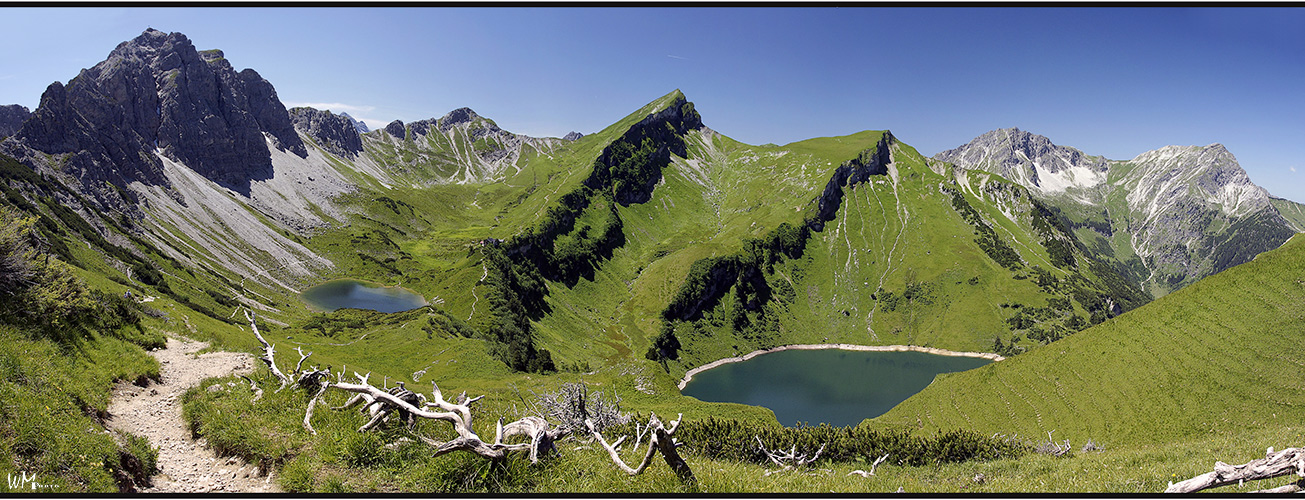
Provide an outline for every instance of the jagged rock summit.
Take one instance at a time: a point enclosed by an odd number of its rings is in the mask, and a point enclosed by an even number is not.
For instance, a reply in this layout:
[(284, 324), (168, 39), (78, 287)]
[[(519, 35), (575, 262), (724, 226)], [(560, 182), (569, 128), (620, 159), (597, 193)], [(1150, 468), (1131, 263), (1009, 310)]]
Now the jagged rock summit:
[(1108, 163), (1104, 157), (1091, 156), (1071, 147), (1055, 145), (1047, 137), (1012, 128), (991, 131), (977, 137), (966, 145), (936, 154), (932, 158), (953, 163), (963, 168), (985, 170), (1000, 175), (1032, 189), (1046, 193), (1059, 193), (1071, 188), (1088, 188), (1096, 186), (1105, 180)]
[(366, 124), (360, 120), (355, 119), (350, 115), (346, 112), (341, 112), (340, 115), (350, 120), (355, 127), (358, 133), (362, 134), (366, 133), (370, 131)]
[(289, 111), (296, 129), (304, 133), (324, 149), (340, 157), (353, 157), (360, 153), (364, 150), (358, 127), (361, 123), (355, 121), (346, 114), (334, 114), (329, 111), (323, 111), (308, 107), (297, 107)]
[(22, 124), (31, 114), (29, 109), (24, 106), (15, 104), (0, 106), (0, 137), (4, 137), (12, 135), (20, 128)]
[[(1268, 191), (1254, 184), (1232, 154), (1221, 143), (1204, 146), (1168, 146), (1142, 153), (1130, 160), (1112, 160), (1086, 154), (1074, 148), (1055, 145), (1048, 138), (1013, 128), (989, 131), (965, 145), (936, 154), (933, 159), (952, 163), (964, 170), (984, 170), (1001, 175), (1052, 201), (1064, 211), (1085, 219), (1073, 223), (1098, 228), (1121, 261), (1136, 255), (1137, 262), (1129, 264), (1154, 293), (1163, 293), (1251, 259), (1259, 253), (1275, 248), (1295, 234), (1295, 227), (1271, 204)], [(1113, 237), (1122, 231), (1128, 238)]]
[(198, 51), (183, 34), (148, 29), (136, 38), (119, 44), (103, 62), (83, 71), (65, 85), (55, 82), (42, 95), (41, 104), (15, 136), (26, 146), (45, 153), (70, 155), (69, 165), (85, 186), (104, 180), (121, 186), (135, 180), (154, 185), (164, 183), (159, 156), (183, 163), (210, 180), (247, 194), (250, 180), (271, 176), (270, 146), (304, 157), (307, 153), (272, 85), (250, 68), (237, 73), (219, 50)]

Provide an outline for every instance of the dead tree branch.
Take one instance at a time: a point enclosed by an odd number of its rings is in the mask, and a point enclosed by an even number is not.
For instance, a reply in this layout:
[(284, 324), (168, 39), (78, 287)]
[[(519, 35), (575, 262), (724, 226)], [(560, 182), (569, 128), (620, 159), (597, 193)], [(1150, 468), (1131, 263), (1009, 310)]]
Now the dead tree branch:
[(796, 444), (790, 450), (786, 452), (782, 450), (773, 452), (766, 449), (759, 436), (754, 436), (761, 450), (771, 461), (780, 466), (784, 470), (800, 467), (806, 467), (815, 462), (823, 451), (827, 444), (822, 444), (820, 448), (813, 454), (809, 456), (805, 454), (796, 454)]
[(277, 390), (278, 392), (283, 389), (292, 382), (291, 378), (280, 370), (277, 366), (274, 359), (275, 351), (275, 347), (264, 339), (261, 335), (257, 327), (255, 319), (255, 314), (246, 309), (245, 316), (250, 324), (254, 334), (264, 349), (264, 355), (258, 358), (267, 365), (272, 373), (281, 383)]
[[(562, 433), (558, 430), (550, 430), (546, 421), (535, 417), (527, 417), (504, 426), (501, 422), (496, 427), (496, 434), (493, 442), (485, 442), (473, 431), (471, 410), (468, 405), (480, 399), (480, 397), (470, 399), (460, 398), (461, 403), (452, 403), (445, 400), (437, 384), (432, 382), (433, 402), (425, 403), (425, 407), (444, 411), (431, 411), (412, 404), (411, 400), (367, 384), (362, 376), (363, 384), (329, 383), (329, 387), (365, 396), (362, 401), (370, 401), (369, 407), (382, 403), (384, 408), (374, 414), (373, 419), (358, 430), (362, 432), (374, 427), (389, 412), (391, 407), (414, 417), (445, 421), (453, 425), (459, 437), (443, 443), (428, 438), (417, 436), (424, 442), (436, 448), (434, 456), (460, 450), (472, 452), (487, 458), (496, 459), (502, 458), (510, 451), (529, 451), (532, 461), (537, 461), (540, 455), (553, 448), (553, 443)], [(529, 443), (503, 444), (504, 437), (524, 434), (532, 438)], [(396, 389), (405, 390), (400, 385)]]
[(329, 384), (322, 384), (319, 390), (310, 401), (307, 407), (303, 421), (303, 427), (313, 435), (317, 435), (316, 430), (312, 427), (311, 422), (315, 406), (318, 402), (318, 401), (329, 386)]
[(614, 443), (609, 444), (597, 429), (592, 419), (586, 419), (585, 424), (591, 434), (603, 447), (608, 453), (615, 464), (629, 475), (639, 475), (651, 463), (653, 455), (660, 451), (663, 458), (683, 483), (689, 484), (696, 483), (696, 479), (688, 465), (678, 453), (676, 449), (678, 445), (672, 437), (682, 418), (682, 413), (670, 424), (669, 428), (665, 427), (655, 414), (651, 414), (649, 424), (651, 431), (647, 450), (638, 466), (634, 468), (629, 467), (618, 455), (617, 448), (626, 436), (622, 436)]
[(1050, 437), (1054, 430), (1047, 433), (1048, 441), (1040, 444), (1035, 449), (1036, 452), (1059, 457), (1064, 456), (1070, 453), (1072, 447), (1068, 439), (1062, 443), (1058, 443)]
[(869, 472), (860, 469), (852, 471), (848, 475), (856, 474), (865, 477), (874, 476), (877, 466), (887, 459), (890, 454), (885, 454), (873, 462), (872, 467)]
[(263, 390), (257, 385), (253, 379), (245, 375), (241, 375), (241, 379), (242, 378), (249, 382), (251, 390), (255, 393), (252, 399), (251, 398), (251, 403), (256, 402), (262, 398), (263, 394)]
[[(1305, 448), (1288, 448), (1275, 453), (1273, 448), (1268, 448), (1265, 458), (1254, 460), (1242, 465), (1231, 465), (1221, 462), (1216, 462), (1213, 471), (1176, 483), (1170, 483), (1164, 493), (1188, 493), (1231, 484), (1240, 484), (1246, 481), (1268, 479), (1295, 474), (1301, 478), (1305, 478)], [(1261, 491), (1281, 493), (1299, 491), (1305, 484), (1305, 479), (1300, 479), (1291, 485)]]

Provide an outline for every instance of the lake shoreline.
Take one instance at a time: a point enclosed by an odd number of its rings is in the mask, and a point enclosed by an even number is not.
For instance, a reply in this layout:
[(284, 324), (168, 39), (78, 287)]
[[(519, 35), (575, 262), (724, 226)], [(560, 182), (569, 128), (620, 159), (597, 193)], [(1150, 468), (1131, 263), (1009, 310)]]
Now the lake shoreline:
[(727, 364), (746, 361), (760, 355), (790, 350), (824, 350), (833, 349), (853, 351), (904, 352), (919, 352), (946, 356), (983, 358), (1001, 362), (1005, 357), (992, 353), (952, 351), (937, 348), (909, 345), (872, 346), (853, 344), (835, 343), (837, 344), (794, 344), (753, 351), (744, 355), (720, 359), (689, 370), (678, 384), (678, 389), (682, 391), (692, 379), (698, 373)]
[[(298, 298), (303, 302), (308, 310), (313, 313), (328, 313), (339, 309), (350, 308), (372, 310), (385, 313), (400, 312), (429, 306), (430, 302), (424, 295), (401, 285), (390, 285), (373, 281), (347, 277), (328, 280), (311, 287), (298, 294)], [(395, 311), (384, 311), (375, 308), (357, 304), (349, 304), (331, 307), (330, 302), (336, 301), (339, 297), (333, 297), (334, 291), (327, 291), (337, 288), (341, 285), (359, 287), (369, 290), (381, 291), (386, 295), (390, 295), (392, 299), (399, 300), (402, 295), (406, 295), (416, 299), (406, 306), (411, 305), (412, 307)], [(316, 296), (325, 293), (324, 297)]]

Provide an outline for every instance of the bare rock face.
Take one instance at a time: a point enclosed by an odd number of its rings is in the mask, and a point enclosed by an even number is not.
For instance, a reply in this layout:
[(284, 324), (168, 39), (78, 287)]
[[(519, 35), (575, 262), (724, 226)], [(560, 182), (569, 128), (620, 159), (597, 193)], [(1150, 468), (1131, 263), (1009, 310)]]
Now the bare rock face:
[(390, 135), (400, 140), (405, 139), (405, 127), (403, 122), (399, 120), (394, 120), (385, 127), (385, 132)]
[(328, 111), (321, 111), (307, 106), (290, 109), (290, 113), (295, 127), (314, 140), (320, 146), (335, 155), (346, 158), (355, 156), (363, 151), (362, 141), (355, 121), (345, 114), (336, 115)]
[(562, 139), (566, 141), (576, 141), (584, 137), (584, 134), (574, 131), (572, 131), (565, 135)]
[(22, 124), (31, 114), (29, 110), (24, 106), (15, 104), (0, 106), (0, 137), (4, 137), (12, 135), (20, 128)]
[(149, 30), (115, 48), (105, 61), (83, 71), (65, 85), (55, 82), (43, 94), (40, 105), (15, 136), (27, 146), (47, 154), (72, 154), (68, 167), (86, 185), (104, 180), (120, 186), (133, 181), (163, 185), (162, 167), (155, 151), (184, 164), (209, 179), (248, 195), (250, 181), (270, 178), (272, 169), (269, 145), (305, 157), (307, 153), (273, 87), (251, 69), (236, 73), (219, 50), (199, 52), (183, 34)]
[[(465, 107), (454, 110), (439, 118), (432, 118), (406, 123), (396, 120), (385, 127), (386, 134), (402, 142), (401, 147), (415, 154), (409, 156), (416, 159), (393, 163), (387, 167), (393, 171), (413, 175), (428, 183), (469, 182), (484, 182), (499, 179), (513, 171), (519, 171), (518, 160), (524, 150), (551, 151), (560, 141), (555, 138), (535, 138), (503, 130), (493, 120), (481, 116), (471, 109)], [(369, 135), (363, 140), (390, 140), (383, 136)]]
[(1103, 238), (1122, 231), (1132, 236), (1126, 240), (1112, 239), (1118, 255), (1136, 255), (1137, 263), (1129, 265), (1145, 270), (1138, 278), (1155, 291), (1174, 290), (1208, 275), (1245, 262), (1261, 252), (1275, 248), (1295, 233), (1294, 227), (1271, 205), (1268, 192), (1253, 183), (1234, 157), (1223, 145), (1191, 146), (1168, 146), (1141, 154), (1130, 160), (1118, 161), (1087, 155), (1076, 149), (1052, 144), (1046, 137), (1011, 128), (991, 131), (960, 147), (939, 153), (932, 158), (953, 163), (959, 168), (991, 171), (1027, 188), (1052, 205), (1082, 213), (1097, 212), (1105, 218)]
[(1104, 157), (1087, 155), (1074, 148), (1054, 144), (1046, 137), (1013, 128), (990, 131), (976, 138), (966, 145), (936, 154), (934, 159), (952, 163), (963, 168), (985, 170), (1002, 176), (1036, 191), (1058, 193), (1070, 188), (1090, 188), (1104, 182), (1109, 163)]
[(339, 115), (348, 119), (354, 126), (356, 130), (359, 134), (364, 134), (370, 131), (366, 124), (359, 120), (355, 119), (347, 113), (343, 112)]

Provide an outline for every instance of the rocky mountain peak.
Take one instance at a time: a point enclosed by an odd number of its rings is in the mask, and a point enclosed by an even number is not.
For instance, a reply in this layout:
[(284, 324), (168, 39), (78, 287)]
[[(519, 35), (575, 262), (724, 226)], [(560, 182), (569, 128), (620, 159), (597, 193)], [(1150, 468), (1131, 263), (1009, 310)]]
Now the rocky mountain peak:
[(0, 137), (4, 137), (12, 135), (20, 128), (22, 124), (31, 114), (29, 109), (24, 106), (14, 104), (8, 105), (0, 106)]
[(990, 171), (1041, 192), (1058, 193), (1073, 188), (1090, 188), (1105, 181), (1105, 174), (1109, 168), (1107, 159), (1097, 156), (1089, 156), (1074, 148), (1056, 145), (1048, 137), (1013, 128), (995, 130), (982, 134), (963, 146), (938, 153), (932, 158), (952, 163), (962, 168)]
[(406, 136), (404, 123), (400, 120), (394, 120), (388, 124), (384, 129), (386, 133), (398, 139), (403, 140)]
[(366, 133), (370, 131), (366, 124), (363, 122), (354, 118), (346, 112), (341, 112), (340, 116), (347, 118), (352, 123), (359, 134)]
[(308, 107), (299, 107), (289, 110), (295, 128), (311, 138), (324, 149), (340, 157), (352, 157), (363, 151), (363, 146), (361, 137), (355, 121), (346, 114), (335, 115), (329, 111), (323, 111)]
[(150, 184), (165, 184), (158, 154), (185, 165), (209, 179), (246, 194), (252, 180), (267, 179), (271, 174), (270, 145), (303, 156), (308, 155), (272, 85), (250, 68), (237, 73), (219, 50), (199, 52), (182, 33), (166, 33), (150, 28), (134, 39), (119, 44), (105, 60), (82, 72), (65, 86), (55, 83), (47, 89), (38, 108), (15, 136), (28, 147), (48, 154), (71, 154), (70, 171), (87, 185), (106, 181), (120, 186), (136, 180)]
[(1130, 161), (1135, 167), (1130, 179), (1137, 187), (1129, 194), (1128, 201), (1136, 210), (1153, 205), (1159, 200), (1193, 197), (1207, 204), (1218, 205), (1223, 213), (1238, 217), (1269, 207), (1268, 192), (1254, 184), (1231, 152), (1223, 144), (1215, 143), (1205, 146), (1168, 146), (1140, 154)]
[(473, 110), (467, 107), (461, 107), (449, 112), (443, 117), (438, 120), (442, 127), (451, 126), (471, 122), (480, 116)]

